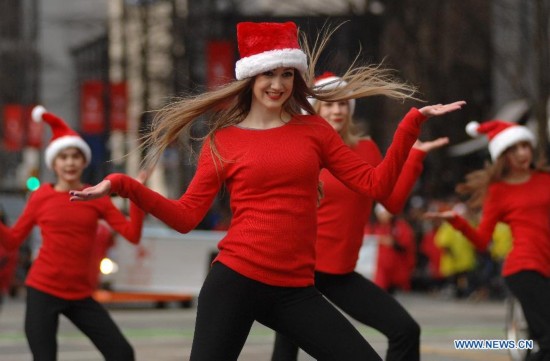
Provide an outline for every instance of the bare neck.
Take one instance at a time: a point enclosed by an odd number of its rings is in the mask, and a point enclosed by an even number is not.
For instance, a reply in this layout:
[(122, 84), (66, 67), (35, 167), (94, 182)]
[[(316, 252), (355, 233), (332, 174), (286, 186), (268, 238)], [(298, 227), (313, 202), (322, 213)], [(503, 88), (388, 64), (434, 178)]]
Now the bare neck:
[(506, 183), (514, 184), (518, 184), (526, 182), (530, 179), (532, 173), (531, 169), (522, 169), (520, 170), (512, 170), (508, 173), (504, 179)]
[(58, 179), (54, 186), (54, 190), (62, 192), (71, 190), (82, 189), (83, 185), (83, 184), (80, 180), (76, 181), (67, 182), (67, 181), (60, 179)]
[(273, 109), (273, 110), (260, 107), (256, 107), (252, 106), (251, 109), (243, 121), (239, 123), (239, 127), (240, 126), (248, 128), (261, 129), (268, 129), (278, 127), (288, 123), (292, 116), (281, 108)]

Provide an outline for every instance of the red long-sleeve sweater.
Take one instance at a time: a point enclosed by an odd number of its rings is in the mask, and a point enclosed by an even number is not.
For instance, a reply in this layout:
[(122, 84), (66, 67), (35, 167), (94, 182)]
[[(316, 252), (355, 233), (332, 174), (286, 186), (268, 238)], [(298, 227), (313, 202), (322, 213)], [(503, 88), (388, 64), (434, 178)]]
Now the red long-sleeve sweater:
[(523, 270), (537, 271), (550, 278), (550, 174), (538, 171), (534, 171), (528, 181), (520, 184), (511, 184), (503, 182), (497, 182), (490, 185), (484, 203), (480, 225), (475, 229), (463, 218), (458, 216), (451, 220), (451, 224), (460, 231), (480, 250), (485, 250), (490, 241), (497, 222), (501, 221), (510, 225), (513, 241), (513, 246), (504, 263), (502, 271), (502, 276), (508, 276)]
[(270, 285), (281, 286), (306, 286), (314, 284), (315, 248), (317, 221), (317, 191), (320, 169), (325, 167), (345, 184), (355, 190), (374, 198), (386, 198), (391, 192), (412, 145), (418, 136), (420, 125), (425, 118), (418, 110), (412, 109), (398, 127), (391, 145), (384, 160), (375, 168), (364, 161), (343, 142), (340, 137), (325, 120), (317, 116), (297, 115), (285, 125), (276, 128), (261, 130), (230, 126), (217, 131), (215, 135), (216, 148), (220, 153), (223, 163), (211, 152), (210, 142), (206, 140), (200, 154), (196, 173), (185, 194), (178, 200), (169, 200), (126, 176), (118, 174), (108, 176), (113, 191), (131, 199), (142, 208), (178, 231), (187, 232), (193, 229), (205, 215), (221, 185), (224, 181), (230, 195), (233, 218), (227, 234), (219, 243), (219, 254), (216, 260), (247, 277)]
[(95, 262), (92, 253), (99, 219), (104, 219), (116, 231), (134, 244), (140, 241), (144, 212), (134, 205), (130, 206), (130, 221), (114, 205), (108, 196), (88, 202), (70, 202), (69, 192), (59, 192), (54, 189), (52, 184), (45, 184), (32, 193), (22, 214), (12, 228), (0, 223), (0, 241), (7, 249), (15, 249), (23, 242), (36, 224), (41, 230), (42, 242), (38, 256), (34, 261), (26, 279), (26, 284), (39, 290), (58, 297), (71, 300), (89, 297), (95, 289), (96, 283), (90, 281), (90, 262)]
[[(373, 203), (373, 199), (350, 190), (330, 173), (326, 170), (322, 170), (320, 178), (323, 183), (324, 197), (321, 201), (318, 213), (318, 233), (316, 247), (316, 270), (327, 273), (336, 274), (344, 274), (352, 272), (355, 268), (363, 241), (364, 229), (369, 219)], [(375, 199), (393, 214), (399, 213), (405, 205), (407, 198), (423, 168), (422, 163), (426, 153), (413, 148), (410, 152), (406, 162), (395, 186), (390, 196), (384, 199)], [(362, 140), (352, 149), (365, 161), (375, 166), (381, 162), (382, 156), (376, 144), (371, 140)]]

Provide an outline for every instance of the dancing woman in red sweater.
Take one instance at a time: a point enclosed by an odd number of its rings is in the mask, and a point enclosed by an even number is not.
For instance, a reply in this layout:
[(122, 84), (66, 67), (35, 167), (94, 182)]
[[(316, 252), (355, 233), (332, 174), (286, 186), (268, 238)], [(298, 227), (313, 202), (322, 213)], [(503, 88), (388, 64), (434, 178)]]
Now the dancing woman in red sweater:
[(495, 226), (499, 221), (509, 224), (513, 237), (513, 247), (503, 263), (502, 274), (508, 287), (521, 304), (533, 339), (537, 340), (541, 350), (533, 360), (550, 361), (550, 281), (550, 174), (533, 166), (533, 149), (535, 145), (535, 137), (528, 128), (516, 124), (498, 120), (481, 123), (472, 122), (467, 125), (467, 132), (474, 136), (485, 134), (489, 139), (489, 150), (493, 163), (484, 169), (473, 172), (466, 177), (466, 182), (456, 187), (459, 193), (471, 195), (469, 204), (474, 207), (482, 207), (482, 217), (477, 228), (473, 228), (465, 219), (452, 211), (426, 213), (426, 217), (449, 220), (454, 227), (459, 230), (480, 250), (485, 250), (490, 243)]
[(196, 174), (184, 195), (179, 200), (170, 200), (121, 174), (110, 175), (95, 187), (72, 192), (74, 201), (92, 199), (112, 191), (129, 198), (179, 232), (191, 231), (205, 215), (223, 182), (230, 195), (233, 218), (226, 236), (219, 242), (219, 252), (199, 294), (195, 333), (191, 353), (191, 360), (237, 360), (254, 320), (284, 334), (318, 360), (381, 360), (378, 355), (349, 321), (328, 302), (314, 286), (315, 248), (319, 175), (321, 168), (326, 168), (347, 186), (371, 197), (386, 198), (392, 190), (411, 147), (417, 138), (422, 123), (428, 116), (441, 115), (460, 108), (463, 102), (412, 109), (398, 127), (386, 158), (376, 167), (371, 166), (346, 146), (330, 125), (317, 115), (301, 115), (302, 109), (315, 113), (306, 97), (312, 95), (328, 100), (377, 95), (404, 98), (410, 97), (410, 87), (390, 79), (387, 72), (377, 67), (355, 69), (347, 79), (351, 87), (319, 94), (307, 86), (303, 75), (309, 71), (306, 54), (299, 46), (295, 23), (244, 23), (236, 25), (241, 58), (236, 64), (236, 81), (216, 90), (171, 104), (158, 114), (147, 144), (153, 147), (152, 160), (201, 116), (209, 111), (216, 111), (209, 120), (210, 129), (199, 156)]
[[(388, 348), (385, 359), (389, 361), (402, 360), (413, 361), (419, 359), (420, 327), (401, 305), (389, 294), (372, 282), (354, 271), (362, 244), (365, 225), (368, 223), (373, 205), (373, 199), (366, 195), (359, 194), (348, 188), (328, 171), (323, 169), (320, 176), (324, 193), (318, 211), (318, 224), (316, 248), (315, 283), (316, 288), (341, 309), (355, 319), (382, 332), (389, 340)], [(329, 123), (338, 133), (346, 145), (368, 163), (377, 166), (383, 159), (377, 144), (369, 137), (359, 137), (357, 128), (352, 119), (355, 106), (355, 99), (332, 102), (326, 102), (309, 99), (315, 111)], [(393, 190), (389, 196), (378, 200), (395, 213), (400, 213), (410, 192), (423, 168), (422, 162), (427, 152), (448, 143), (448, 138), (441, 138), (433, 141), (425, 142), (417, 141), (410, 152)], [(297, 360), (298, 347), (283, 336), (277, 333), (272, 361), (286, 361)], [(328, 72), (317, 78), (314, 85), (322, 89), (341, 87), (346, 84), (343, 79)]]
[(90, 264), (96, 262), (92, 255), (99, 220), (104, 219), (116, 231), (131, 242), (136, 243), (140, 241), (144, 213), (134, 205), (130, 205), (130, 220), (115, 207), (107, 195), (88, 203), (69, 203), (69, 190), (86, 188), (81, 182), (82, 172), (91, 160), (91, 150), (82, 138), (55, 115), (38, 106), (32, 112), (34, 121), (45, 121), (52, 127), (53, 137), (45, 151), (46, 166), (55, 172), (57, 179), (55, 184), (44, 184), (31, 195), (22, 214), (11, 228), (0, 222), (0, 243), (8, 249), (16, 249), (27, 237), (35, 225), (41, 229), (42, 243), (37, 257), (34, 261), (26, 279), (27, 295), (25, 322), (25, 332), (34, 360), (57, 360), (57, 333), (60, 314), (64, 315), (89, 337), (105, 358), (113, 361), (134, 360), (134, 350), (104, 308), (90, 296), (98, 285), (90, 276)]

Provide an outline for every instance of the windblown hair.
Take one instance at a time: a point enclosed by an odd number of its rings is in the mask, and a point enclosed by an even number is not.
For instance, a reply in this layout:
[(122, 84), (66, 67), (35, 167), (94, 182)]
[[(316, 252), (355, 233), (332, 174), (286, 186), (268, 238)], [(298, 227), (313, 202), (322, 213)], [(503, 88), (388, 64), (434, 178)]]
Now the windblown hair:
[[(465, 178), (465, 182), (461, 183), (456, 186), (455, 191), (460, 195), (468, 197), (466, 204), (472, 209), (477, 210), (481, 209), (488, 189), (491, 183), (503, 181), (508, 174), (508, 170), (506, 166), (505, 152), (498, 157), (494, 163), (487, 162), (482, 169), (473, 171), (467, 174)], [(548, 172), (549, 170), (547, 165), (543, 161), (534, 163), (530, 166), (534, 169), (541, 171)]]
[[(156, 112), (150, 132), (145, 137), (141, 147), (148, 150), (144, 163), (146, 169), (150, 169), (158, 160), (163, 151), (172, 143), (178, 140), (181, 135), (190, 134), (191, 126), (207, 114), (206, 123), (208, 127), (208, 133), (204, 138), (210, 138), (212, 152), (221, 163), (222, 159), (213, 140), (216, 131), (225, 127), (237, 124), (245, 118), (251, 108), (253, 78), (236, 80), (218, 88), (195, 96), (191, 96), (176, 100)], [(414, 99), (415, 87), (394, 79), (392, 70), (382, 68), (380, 64), (372, 66), (355, 66), (355, 60), (342, 77), (348, 84), (335, 89), (327, 90), (316, 89), (312, 85), (314, 78), (316, 64), (328, 41), (339, 26), (332, 28), (325, 28), (316, 38), (313, 49), (309, 48), (305, 34), (300, 31), (301, 45), (309, 60), (309, 69), (303, 77), (295, 71), (293, 93), (283, 106), (282, 111), (294, 115), (300, 114), (302, 109), (311, 114), (316, 113), (308, 101), (308, 97), (314, 97), (319, 100), (332, 102), (379, 95), (401, 100)]]
[(465, 178), (465, 182), (461, 183), (456, 186), (455, 191), (460, 195), (469, 197), (466, 203), (471, 209), (477, 210), (481, 209), (489, 186), (491, 183), (503, 180), (505, 173), (505, 159), (502, 155), (493, 163), (486, 163), (483, 168), (468, 173)]

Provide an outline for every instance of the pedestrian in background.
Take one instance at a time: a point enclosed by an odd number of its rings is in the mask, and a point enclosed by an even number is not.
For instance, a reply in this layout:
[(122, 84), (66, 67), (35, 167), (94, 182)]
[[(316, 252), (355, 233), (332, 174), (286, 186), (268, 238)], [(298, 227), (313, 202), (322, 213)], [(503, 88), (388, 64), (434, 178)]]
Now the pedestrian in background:
[[(390, 340), (385, 360), (414, 360), (419, 358), (419, 349), (420, 327), (395, 299), (370, 281), (354, 271), (363, 241), (364, 229), (369, 220), (373, 204), (373, 199), (349, 189), (324, 168), (320, 175), (320, 180), (323, 185), (323, 197), (318, 208), (315, 275), (315, 287), (328, 299), (353, 318), (382, 332)], [(377, 144), (369, 137), (361, 136), (353, 119), (355, 99), (332, 102), (319, 101), (310, 97), (314, 110), (329, 123), (340, 136), (346, 145), (368, 163), (376, 167), (383, 159)], [(386, 199), (379, 200), (397, 214), (402, 210), (408, 196), (423, 168), (422, 162), (427, 152), (448, 143), (448, 138), (441, 138), (430, 142), (416, 142), (409, 155), (394, 189)], [(272, 357), (272, 361), (291, 361), (298, 359), (298, 347), (287, 338), (277, 333)], [(339, 87), (346, 84), (343, 79), (330, 72), (325, 72), (315, 80), (314, 86), (324, 89)]]
[(374, 209), (375, 221), (366, 228), (367, 233), (375, 236), (377, 240), (378, 244), (377, 260), (374, 278), (374, 282), (377, 286), (391, 294), (398, 290), (407, 292), (411, 290), (411, 278), (416, 265), (416, 242), (413, 228), (406, 220), (397, 215), (394, 215), (381, 204), (377, 204)]
[[(5, 296), (9, 293), (13, 282), (16, 269), (18, 262), (18, 249), (10, 250), (6, 249), (0, 242), (0, 309), (1, 309)], [(4, 224), (7, 223), (7, 218), (5, 213), (3, 207), (0, 206), (0, 223)]]
[(486, 135), (489, 139), (489, 151), (492, 163), (480, 170), (471, 173), (466, 176), (466, 181), (456, 188), (460, 194), (470, 195), (469, 203), (470, 207), (482, 207), (482, 213), (479, 225), (475, 228), (465, 219), (453, 211), (425, 213), (427, 218), (445, 219), (464, 234), (479, 250), (486, 250), (492, 238), (493, 232), (499, 221), (509, 224), (513, 237), (513, 245), (504, 262), (502, 272), (506, 284), (513, 294), (520, 302), (528, 324), (531, 337), (538, 342), (540, 350), (533, 360), (550, 361), (550, 281), (550, 175), (541, 165), (535, 166), (534, 157), (535, 137), (527, 127), (499, 120), (493, 120), (482, 123), (472, 122), (467, 125), (466, 130), (472, 136)]
[[(17, 249), (35, 225), (41, 229), (42, 244), (26, 279), (27, 292), (25, 322), (25, 332), (34, 360), (45, 360), (52, 361), (57, 359), (57, 333), (60, 315), (64, 315), (92, 341), (107, 361), (135, 360), (133, 349), (103, 306), (91, 297), (98, 283), (90, 277), (91, 264), (95, 263), (93, 252), (99, 219), (103, 219), (117, 232), (134, 244), (140, 241), (144, 212), (134, 205), (130, 205), (130, 219), (117, 209), (108, 196), (101, 197), (89, 203), (69, 203), (69, 190), (86, 188), (81, 179), (82, 173), (91, 160), (91, 150), (85, 141), (60, 118), (39, 106), (33, 109), (32, 116), (35, 121), (44, 121), (50, 125), (53, 135), (45, 151), (45, 162), (47, 167), (55, 172), (56, 180), (54, 184), (44, 184), (31, 195), (21, 215), (11, 228), (0, 222), (0, 243), (8, 249)], [(145, 181), (142, 174), (138, 181)]]
[[(331, 126), (317, 115), (301, 115), (302, 108), (314, 114), (308, 96), (330, 101), (377, 95), (406, 99), (411, 98), (411, 87), (390, 78), (387, 71), (379, 67), (355, 67), (344, 76), (348, 86), (321, 93), (307, 86), (307, 80), (314, 74), (315, 60), (324, 46), (314, 48), (311, 65), (298, 42), (298, 31), (294, 23), (258, 23), (246, 22), (237, 24), (237, 37), (241, 58), (236, 64), (236, 80), (218, 89), (172, 103), (158, 113), (147, 142), (153, 164), (165, 148), (191, 127), (202, 115), (214, 111), (207, 120), (210, 130), (202, 147), (196, 172), (185, 194), (178, 200), (170, 200), (121, 174), (111, 175), (94, 187), (72, 192), (72, 201), (95, 199), (111, 192), (130, 198), (145, 210), (180, 232), (190, 232), (205, 215), (224, 182), (229, 193), (233, 217), (226, 236), (219, 242), (219, 252), (199, 294), (196, 324), (190, 360), (237, 360), (254, 320), (285, 335), (318, 360), (380, 360), (379, 356), (346, 318), (328, 302), (314, 286), (315, 248), (320, 168), (326, 168), (348, 187), (374, 198), (387, 198), (396, 182), (410, 149), (418, 136), (421, 124), (430, 116), (441, 115), (462, 108), (463, 102), (412, 109), (398, 127), (385, 159), (376, 167), (371, 166), (345, 145)], [(329, 38), (323, 38), (320, 43), (325, 45)]]

